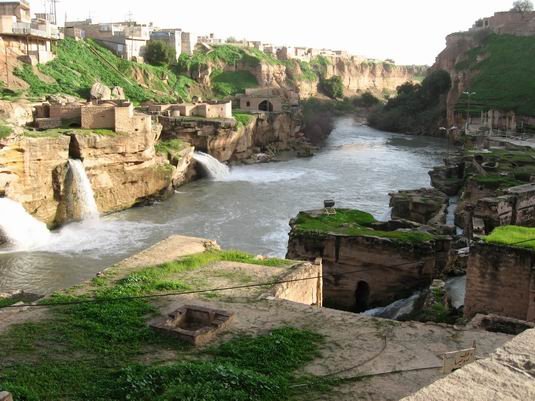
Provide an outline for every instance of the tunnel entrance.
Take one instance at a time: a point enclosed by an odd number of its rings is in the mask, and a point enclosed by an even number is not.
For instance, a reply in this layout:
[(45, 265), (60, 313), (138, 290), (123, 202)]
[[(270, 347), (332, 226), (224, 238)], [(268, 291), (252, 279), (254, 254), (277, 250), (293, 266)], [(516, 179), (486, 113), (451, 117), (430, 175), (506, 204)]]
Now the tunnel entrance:
[(261, 111), (273, 112), (273, 105), (270, 101), (266, 100), (262, 101), (258, 107), (260, 112)]
[(370, 288), (368, 283), (364, 281), (359, 281), (355, 293), (355, 312), (360, 313), (366, 311), (368, 308), (368, 304), (370, 292)]

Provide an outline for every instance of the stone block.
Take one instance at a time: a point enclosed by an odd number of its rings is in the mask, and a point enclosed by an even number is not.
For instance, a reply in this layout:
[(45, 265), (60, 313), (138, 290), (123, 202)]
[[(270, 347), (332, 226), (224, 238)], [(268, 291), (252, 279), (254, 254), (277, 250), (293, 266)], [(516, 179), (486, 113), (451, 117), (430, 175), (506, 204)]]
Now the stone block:
[(196, 346), (200, 346), (209, 342), (215, 338), (216, 334), (226, 327), (234, 317), (234, 313), (221, 310), (217, 310), (198, 306), (187, 305), (182, 307), (165, 317), (156, 318), (149, 323), (150, 327), (157, 332), (182, 340)]
[(35, 127), (40, 130), (44, 130), (51, 129), (59, 128), (62, 126), (62, 122), (61, 118), (36, 118), (35, 121)]
[(0, 401), (13, 401), (12, 395), (9, 392), (3, 391), (1, 392), (0, 393)]

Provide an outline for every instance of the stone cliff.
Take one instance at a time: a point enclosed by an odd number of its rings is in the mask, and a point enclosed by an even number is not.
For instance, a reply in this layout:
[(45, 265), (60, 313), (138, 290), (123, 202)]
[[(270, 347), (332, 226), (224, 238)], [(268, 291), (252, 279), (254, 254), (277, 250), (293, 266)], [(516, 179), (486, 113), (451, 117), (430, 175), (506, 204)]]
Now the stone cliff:
[[(215, 61), (201, 65), (190, 72), (190, 76), (197, 82), (206, 87), (212, 87), (212, 75), (215, 71), (236, 72), (247, 72), (256, 78), (259, 87), (279, 87), (294, 90), (304, 99), (319, 95), (319, 72), (304, 71), (301, 64), (296, 59), (283, 62), (260, 60), (253, 62), (249, 60), (233, 63), (227, 63), (220, 61)], [(384, 62), (373, 62), (357, 57), (328, 57), (323, 68), (323, 75), (326, 79), (336, 76), (340, 76), (344, 85), (345, 96), (352, 96), (367, 91), (381, 94), (395, 91), (398, 86), (417, 77), (425, 74), (425, 67), (401, 66)]]
[(243, 124), (231, 119), (207, 119), (160, 117), (160, 121), (163, 126), (162, 138), (167, 139), (179, 138), (193, 145), (197, 150), (205, 152), (223, 162), (239, 162), (250, 158), (255, 154), (265, 152), (274, 152), (290, 150), (301, 150), (309, 145), (302, 130), (304, 124), (301, 115), (293, 113), (262, 113), (248, 116), (248, 121)]
[(160, 132), (149, 134), (134, 133), (126, 135), (115, 134), (106, 136), (80, 130), (65, 130), (67, 132), (47, 137), (36, 137), (18, 136), (0, 140), (0, 196), (5, 196), (21, 203), (28, 212), (51, 227), (57, 226), (80, 217), (71, 203), (72, 196), (72, 176), (69, 172), (68, 162), (70, 158), (83, 160), (84, 166), (94, 192), (97, 205), (100, 213), (108, 213), (128, 208), (155, 197), (163, 196), (173, 185), (178, 186), (188, 178), (186, 172), (191, 161), (193, 148), (184, 149), (173, 165), (163, 158), (155, 154), (154, 145)]

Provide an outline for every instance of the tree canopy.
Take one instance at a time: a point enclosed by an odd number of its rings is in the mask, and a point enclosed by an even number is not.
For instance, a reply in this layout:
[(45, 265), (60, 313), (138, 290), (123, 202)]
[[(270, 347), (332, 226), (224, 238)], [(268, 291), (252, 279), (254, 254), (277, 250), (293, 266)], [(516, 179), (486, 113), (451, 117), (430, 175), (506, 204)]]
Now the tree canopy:
[(176, 50), (166, 43), (162, 41), (149, 41), (146, 48), (145, 55), (145, 59), (149, 64), (157, 66), (169, 65), (176, 61)]
[(534, 11), (534, 7), (532, 1), (528, 0), (518, 0), (513, 3), (513, 7), (510, 11), (518, 12), (522, 13)]

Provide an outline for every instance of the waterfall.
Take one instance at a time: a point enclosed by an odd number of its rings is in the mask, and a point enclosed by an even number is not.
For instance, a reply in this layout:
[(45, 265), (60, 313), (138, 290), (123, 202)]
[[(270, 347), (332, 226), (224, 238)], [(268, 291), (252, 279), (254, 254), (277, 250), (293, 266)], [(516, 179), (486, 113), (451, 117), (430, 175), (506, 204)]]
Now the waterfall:
[(230, 172), (228, 166), (223, 164), (213, 157), (208, 154), (201, 152), (195, 152), (193, 156), (194, 160), (201, 164), (204, 170), (209, 177), (214, 180), (221, 180), (229, 176)]
[(92, 219), (93, 220), (98, 219), (99, 213), (95, 200), (93, 191), (84, 166), (81, 160), (69, 159), (69, 166), (72, 172), (74, 185), (75, 189), (75, 193), (79, 202), (80, 212), (80, 217), (84, 220)]
[(387, 306), (373, 309), (364, 312), (365, 315), (370, 316), (396, 320), (405, 316), (413, 312), (417, 300), (421, 297), (422, 293), (421, 292), (417, 292), (410, 297), (405, 299), (398, 300)]
[(0, 198), (0, 246), (3, 239), (17, 251), (22, 251), (45, 245), (49, 241), (51, 234), (45, 224), (36, 219), (27, 212), (22, 205), (8, 198)]

